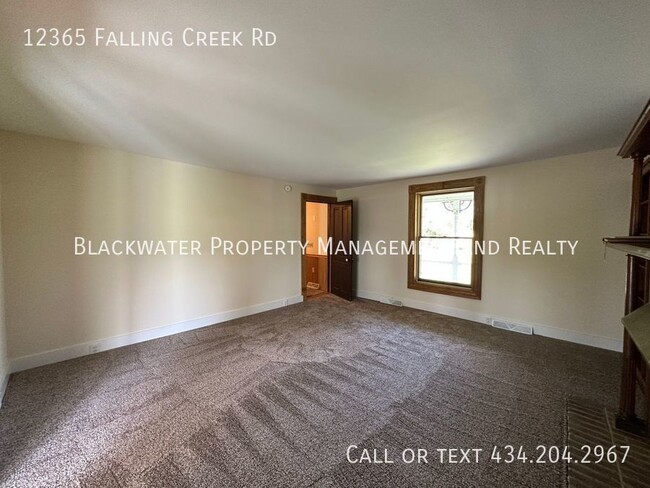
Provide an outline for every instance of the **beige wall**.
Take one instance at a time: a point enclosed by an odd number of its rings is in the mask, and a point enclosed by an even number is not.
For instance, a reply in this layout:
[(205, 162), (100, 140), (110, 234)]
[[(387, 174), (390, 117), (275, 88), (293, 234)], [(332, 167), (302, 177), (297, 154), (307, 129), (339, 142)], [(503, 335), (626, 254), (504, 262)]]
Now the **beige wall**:
[(211, 235), (229, 239), (300, 239), (300, 192), (333, 195), (327, 189), (295, 184), (289, 194), (283, 190), (284, 182), (243, 175), (51, 139), (0, 131), (2, 194), (2, 218), (5, 265), (7, 335), (10, 358), (15, 358), (206, 316), (300, 295), (300, 255), (281, 257), (229, 257), (205, 255), (201, 256), (111, 257), (74, 256), (74, 236), (84, 236), (90, 239), (198, 239), (208, 246)]
[[(9, 360), (7, 347), (5, 315), (4, 296), (4, 274), (2, 269), (3, 265), (3, 257), (1, 237), (2, 237), (2, 226), (0, 221), (0, 406), (2, 403), (2, 398), (8, 377), (9, 371)], [(1, 195), (1, 174), (0, 176), (0, 197)]]
[[(332, 190), (297, 184), (289, 194), (283, 190), (284, 182), (226, 172), (41, 137), (0, 131), (0, 160), (2, 231), (4, 262), (6, 337), (10, 359), (194, 319), (300, 295), (300, 257), (251, 257), (196, 256), (180, 257), (108, 257), (74, 256), (74, 236), (92, 239), (197, 239), (205, 243), (214, 235), (229, 239), (300, 239), (300, 192), (334, 195)], [(613, 149), (596, 152), (477, 171), (368, 186), (337, 191), (339, 199), (356, 199), (358, 238), (374, 240), (407, 239), (407, 187), (411, 183), (478, 175), (486, 175), (485, 238), (504, 241), (511, 235), (529, 239), (580, 239), (577, 257), (485, 256), (482, 301), (474, 301), (406, 289), (406, 257), (360, 256), (358, 288), (365, 296), (391, 297), (440, 309), (507, 318), (597, 337), (620, 339), (626, 259), (612, 250), (604, 261), (602, 236), (627, 234), (630, 164), (617, 158)], [(0, 368), (4, 362), (2, 328), (0, 321)]]
[(601, 237), (627, 234), (628, 228), (631, 175), (631, 163), (616, 157), (613, 149), (495, 168), (341, 190), (337, 192), (338, 199), (355, 199), (358, 239), (407, 239), (408, 184), (482, 175), (486, 176), (485, 238), (506, 242), (509, 236), (542, 240), (571, 239), (580, 241), (576, 257), (531, 257), (509, 256), (506, 249), (500, 255), (484, 257), (482, 301), (458, 298), (407, 289), (407, 260), (405, 256), (391, 257), (361, 256), (358, 261), (358, 290), (367, 296), (403, 299), (435, 309), (452, 309), (470, 317), (496, 316), (569, 331), (561, 337), (571, 338), (572, 333), (619, 340), (622, 333), (620, 318), (623, 312), (625, 277), (625, 257), (611, 250), (604, 261)]
[(320, 203), (306, 202), (306, 238), (308, 242), (306, 252), (312, 254), (327, 255), (326, 250), (319, 247), (319, 238), (326, 244), (328, 237), (327, 227), (328, 211), (328, 205)]

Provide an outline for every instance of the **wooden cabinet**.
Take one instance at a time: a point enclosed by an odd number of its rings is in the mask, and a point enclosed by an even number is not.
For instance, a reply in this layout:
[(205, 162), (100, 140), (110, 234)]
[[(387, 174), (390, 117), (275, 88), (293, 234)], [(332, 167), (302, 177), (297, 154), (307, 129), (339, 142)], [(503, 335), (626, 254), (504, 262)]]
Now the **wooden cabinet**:
[(319, 260), (317, 256), (309, 256), (309, 254), (306, 258), (307, 264), (307, 282), (318, 283), (318, 272)]
[(308, 282), (314, 283), (318, 283), (320, 290), (328, 291), (328, 260), (327, 256), (313, 255), (305, 255), (305, 281), (304, 286), (306, 286)]
[[(630, 231), (627, 237), (606, 239), (607, 244), (624, 251), (628, 255), (625, 318), (623, 319), (624, 329), (624, 341), (623, 364), (619, 413), (615, 424), (619, 428), (639, 434), (650, 435), (650, 365), (650, 313), (647, 305), (650, 300), (650, 157), (650, 103), (648, 102), (618, 153), (620, 157), (633, 159), (633, 174)], [(645, 413), (639, 418), (637, 414), (637, 389), (645, 398)]]

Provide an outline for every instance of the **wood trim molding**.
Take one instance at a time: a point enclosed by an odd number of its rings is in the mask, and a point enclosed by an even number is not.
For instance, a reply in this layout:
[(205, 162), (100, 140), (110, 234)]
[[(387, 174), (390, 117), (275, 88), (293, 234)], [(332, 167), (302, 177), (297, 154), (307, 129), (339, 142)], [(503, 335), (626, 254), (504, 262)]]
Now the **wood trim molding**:
[(302, 203), (310, 202), (317, 203), (337, 203), (337, 197), (331, 197), (312, 194), (301, 193), (301, 197)]
[(630, 235), (635, 236), (639, 234), (640, 230), (640, 225), (641, 223), (639, 219), (640, 215), (639, 209), (641, 201), (642, 186), (643, 178), (643, 157), (635, 156), (634, 159), (632, 189), (632, 195), (630, 211)]
[[(485, 190), (485, 177), (478, 177), (423, 184), (409, 185), (408, 235), (409, 242), (416, 242), (415, 252), (418, 253), (417, 228), (419, 221), (419, 195), (428, 193), (453, 192), (461, 191), (465, 189), (471, 189), (475, 192), (474, 211), (474, 235), (472, 241), (472, 249), (475, 249), (475, 242), (483, 240), (484, 202)], [(407, 287), (411, 289), (460, 297), (480, 300), (482, 289), (482, 254), (474, 254), (472, 265), (472, 282), (470, 286), (459, 285), (448, 283), (423, 281), (418, 279), (418, 261), (414, 254), (408, 254)]]
[(618, 156), (624, 158), (635, 157), (646, 157), (650, 152), (650, 148), (644, 146), (644, 141), (647, 140), (648, 132), (650, 132), (650, 101), (649, 99), (618, 152)]

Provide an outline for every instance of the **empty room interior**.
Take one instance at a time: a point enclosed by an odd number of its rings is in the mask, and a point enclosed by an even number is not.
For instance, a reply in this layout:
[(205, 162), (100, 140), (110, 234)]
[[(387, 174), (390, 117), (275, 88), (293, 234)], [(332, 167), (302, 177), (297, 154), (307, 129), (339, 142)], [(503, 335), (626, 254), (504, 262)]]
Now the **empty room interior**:
[(417, 0), (409, 1), (224, 0), (195, 2), (66, 0), (58, 2), (0, 0), (0, 487), (650, 487), (650, 61), (648, 1)]

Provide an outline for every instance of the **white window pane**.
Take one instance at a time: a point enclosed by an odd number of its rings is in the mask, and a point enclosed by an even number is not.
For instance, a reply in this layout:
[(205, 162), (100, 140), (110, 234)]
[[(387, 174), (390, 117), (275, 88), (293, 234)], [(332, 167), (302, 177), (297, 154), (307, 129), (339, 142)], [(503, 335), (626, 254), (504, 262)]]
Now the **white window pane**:
[(420, 211), (421, 219), (420, 235), (430, 237), (473, 237), (474, 203), (474, 191), (466, 192), (426, 195), (422, 197)]
[(467, 285), (471, 285), (472, 249), (472, 239), (456, 239), (424, 238), (420, 240), (419, 255), (418, 279), (422, 280), (452, 283)]

